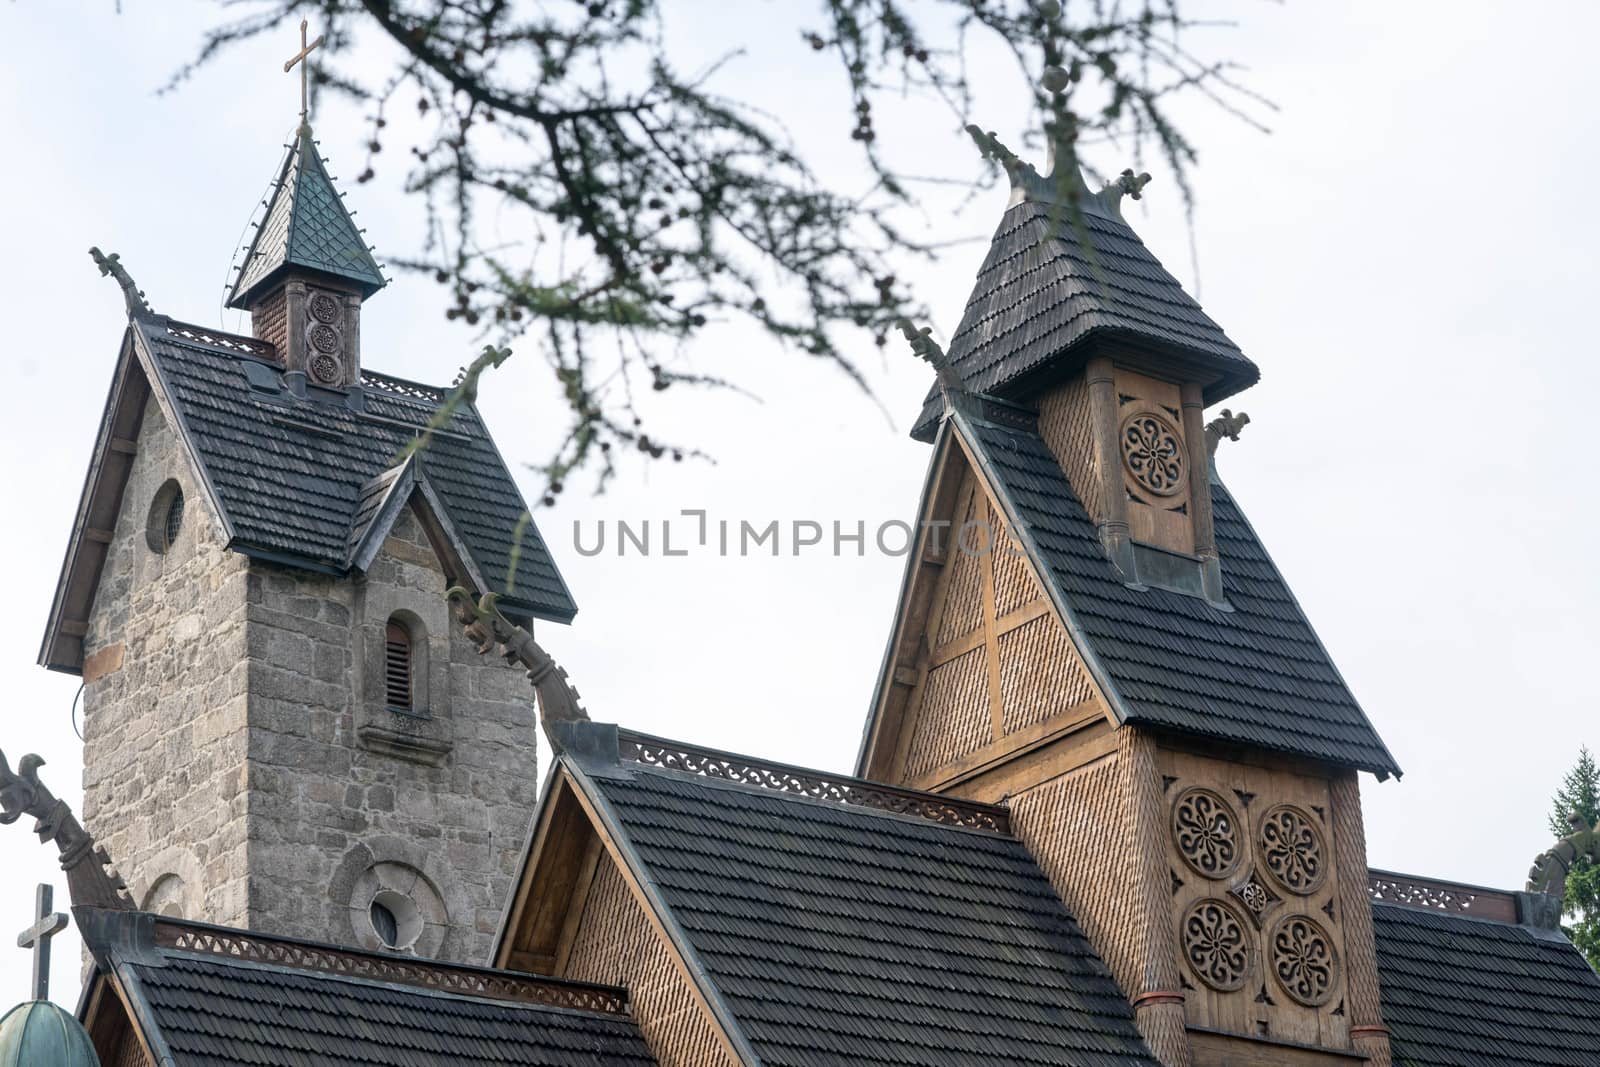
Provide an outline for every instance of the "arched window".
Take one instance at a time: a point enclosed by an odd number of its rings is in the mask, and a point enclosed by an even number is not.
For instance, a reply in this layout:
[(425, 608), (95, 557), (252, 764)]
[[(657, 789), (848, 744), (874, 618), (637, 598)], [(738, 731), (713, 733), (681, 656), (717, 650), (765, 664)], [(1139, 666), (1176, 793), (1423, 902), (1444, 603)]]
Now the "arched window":
[(413, 643), (411, 634), (405, 625), (392, 617), (387, 624), (385, 644), (385, 689), (387, 706), (395, 710), (410, 712), (414, 711), (413, 689), (414, 669)]

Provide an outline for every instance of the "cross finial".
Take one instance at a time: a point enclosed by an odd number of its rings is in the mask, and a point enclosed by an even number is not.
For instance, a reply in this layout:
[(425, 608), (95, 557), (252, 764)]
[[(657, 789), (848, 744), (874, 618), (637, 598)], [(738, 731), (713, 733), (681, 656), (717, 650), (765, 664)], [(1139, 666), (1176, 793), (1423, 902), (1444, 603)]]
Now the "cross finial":
[(41, 882), (36, 889), (35, 923), (17, 937), (18, 948), (33, 949), (32, 999), (38, 1001), (48, 1000), (50, 961), (50, 939), (67, 927), (69, 920), (65, 913), (53, 912), (53, 886)]
[(308, 122), (308, 57), (310, 52), (324, 43), (324, 35), (320, 35), (313, 41), (307, 43), (308, 21), (302, 20), (300, 27), (301, 50), (293, 57), (286, 61), (283, 68), (285, 73), (290, 72), (297, 63), (301, 66), (302, 105), (300, 115), (302, 126)]

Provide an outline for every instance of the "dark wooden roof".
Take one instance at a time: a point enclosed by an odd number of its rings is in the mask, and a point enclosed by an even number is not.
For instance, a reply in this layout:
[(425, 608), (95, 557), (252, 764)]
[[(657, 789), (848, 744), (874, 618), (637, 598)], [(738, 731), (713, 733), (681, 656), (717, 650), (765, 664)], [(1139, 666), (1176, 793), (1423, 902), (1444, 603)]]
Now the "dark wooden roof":
[(121, 983), (144, 1039), (178, 1067), (461, 1067), (468, 1065), (527, 1067), (646, 1067), (656, 1062), (628, 1014), (621, 990), (370, 953), (127, 912), (78, 911), (79, 921), (99, 967)]
[(1395, 1065), (1407, 1067), (1592, 1067), (1600, 1062), (1600, 978), (1560, 932), (1448, 913), (1436, 909), (1374, 902), (1373, 909), (1384, 1021), (1390, 1030)]
[(950, 419), (1019, 530), (1054, 599), (1123, 720), (1369, 770), (1383, 776), (1401, 771), (1365, 716), (1235, 501), (1219, 481), (1212, 482), (1214, 516), (1225, 594), (1233, 611), (1220, 610), (1204, 599), (1155, 588), (1129, 588), (1107, 558), (1095, 528), (1052, 454), (1034, 428), (995, 425), (961, 412)]
[(296, 268), (325, 275), (354, 285), (366, 296), (385, 286), (385, 281), (359, 228), (355, 224), (323, 163), (309, 126), (302, 126), (291, 143), (273, 186), (266, 213), (237, 272), (228, 299), (229, 306), (243, 308), (288, 271)]
[[(1256, 382), (1259, 371), (1158, 261), (1127, 223), (1101, 210), (1084, 210), (1079, 226), (1054, 205), (1027, 200), (1008, 208), (999, 225), (947, 354), (969, 392), (1014, 396), (1013, 386), (1056, 365), (1070, 349), (1094, 335), (1113, 338), (1206, 367), (1213, 382), (1204, 391), (1210, 404)], [(931, 392), (911, 435), (931, 441), (942, 406), (936, 389)]]
[(414, 489), (422, 494), (482, 590), (498, 592), (507, 614), (569, 622), (578, 610), (535, 523), (522, 524), (528, 507), (477, 410), (463, 403), (425, 447), (403, 463), (402, 451), (425, 429), (450, 391), (363, 370), (360, 388), (333, 391), (308, 386), (302, 398), (289, 390), (268, 343), (152, 316), (131, 323), (63, 567), (39, 659), (46, 667), (75, 672), (81, 664), (81, 630), (107, 546), (85, 538), (85, 525), (114, 523), (129, 465), (116, 440), (136, 434), (138, 415), (151, 389), (177, 421), (175, 432), (191, 452), (208, 496), (219, 512), (230, 548), (255, 557), (334, 575), (361, 569)]
[[(767, 1067), (892, 1064), (925, 1067), (987, 1067), (992, 1064), (1153, 1067), (1119, 988), (1024, 847), (1006, 834), (948, 825), (946, 813), (898, 814), (860, 799), (874, 784), (704, 753), (679, 762), (700, 774), (624, 762), (580, 767), (574, 776), (613, 823), (609, 829), (660, 896), (666, 922), (680, 933), (742, 1038)], [(651, 758), (673, 760), (656, 742)], [(927, 795), (929, 810), (950, 799)]]

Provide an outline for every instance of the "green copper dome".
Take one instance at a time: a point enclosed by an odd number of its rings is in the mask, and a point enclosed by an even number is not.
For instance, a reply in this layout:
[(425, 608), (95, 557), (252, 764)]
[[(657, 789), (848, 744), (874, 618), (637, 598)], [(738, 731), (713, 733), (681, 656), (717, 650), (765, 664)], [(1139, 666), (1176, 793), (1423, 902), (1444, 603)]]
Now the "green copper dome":
[(18, 1005), (0, 1019), (0, 1067), (100, 1067), (99, 1059), (88, 1034), (72, 1014), (49, 1001), (35, 1001)]

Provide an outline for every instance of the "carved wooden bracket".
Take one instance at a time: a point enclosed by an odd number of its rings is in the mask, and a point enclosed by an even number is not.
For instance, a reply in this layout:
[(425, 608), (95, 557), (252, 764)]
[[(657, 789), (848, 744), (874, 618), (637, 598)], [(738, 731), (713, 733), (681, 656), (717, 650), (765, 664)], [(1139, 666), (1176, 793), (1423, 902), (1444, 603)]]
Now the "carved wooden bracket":
[(36, 818), (35, 831), (43, 842), (55, 842), (61, 854), (61, 866), (67, 877), (69, 892), (74, 907), (94, 907), (112, 910), (133, 910), (134, 906), (126, 891), (126, 882), (111, 869), (111, 860), (104, 848), (98, 847), (65, 802), (58, 799), (39, 780), (36, 770), (46, 762), (36, 754), (28, 754), (20, 759), (16, 773), (12, 772), (4, 754), (0, 750), (0, 824), (15, 823), (24, 813)]
[(493, 652), (507, 661), (524, 667), (537, 695), (541, 724), (554, 749), (559, 752), (563, 746), (550, 727), (551, 723), (561, 721), (588, 721), (589, 717), (565, 672), (525, 629), (512, 623), (497, 607), (497, 594), (487, 592), (475, 601), (470, 590), (457, 586), (447, 591), (447, 598), (454, 607), (456, 619), (463, 625), (466, 636), (474, 642), (480, 655)]

